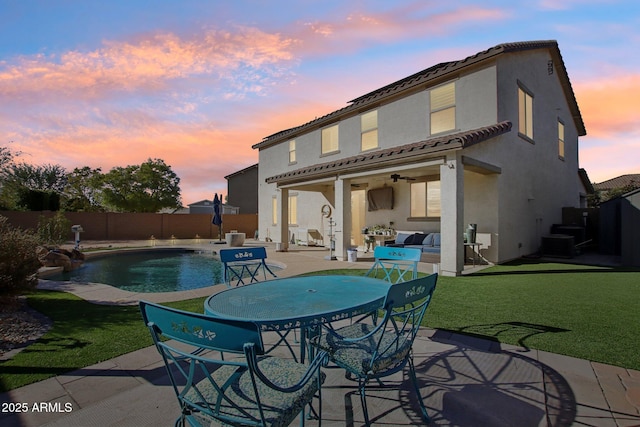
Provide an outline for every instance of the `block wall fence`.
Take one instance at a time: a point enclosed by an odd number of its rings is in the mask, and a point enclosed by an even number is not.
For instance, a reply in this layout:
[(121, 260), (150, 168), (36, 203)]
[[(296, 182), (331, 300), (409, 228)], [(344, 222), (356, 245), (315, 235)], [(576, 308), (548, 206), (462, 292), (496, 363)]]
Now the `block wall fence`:
[[(74, 225), (81, 225), (84, 231), (81, 235), (81, 240), (145, 240), (153, 236), (158, 239), (169, 239), (173, 237), (180, 239), (194, 239), (197, 235), (202, 239), (219, 238), (219, 228), (211, 223), (212, 214), (166, 214), (144, 213), (112, 213), (64, 212), (65, 217)], [(247, 238), (253, 238), (254, 234), (258, 229), (258, 214), (236, 214), (232, 215), (223, 215), (222, 234), (231, 230), (246, 233)], [(0, 211), (0, 215), (7, 217), (10, 224), (21, 229), (36, 229), (41, 217), (51, 218), (56, 213), (49, 211), (34, 212)], [(74, 238), (70, 228), (69, 233), (69, 241)]]

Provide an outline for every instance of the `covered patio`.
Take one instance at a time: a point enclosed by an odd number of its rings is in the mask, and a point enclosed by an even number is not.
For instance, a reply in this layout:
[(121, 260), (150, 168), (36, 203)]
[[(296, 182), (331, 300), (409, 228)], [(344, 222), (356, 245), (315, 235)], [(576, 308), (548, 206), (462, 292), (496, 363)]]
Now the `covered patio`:
[(288, 249), (292, 231), (288, 225), (289, 197), (291, 193), (312, 192), (332, 206), (331, 217), (340, 230), (334, 234), (335, 253), (338, 259), (346, 260), (348, 248), (361, 245), (361, 231), (358, 226), (368, 225), (372, 222), (380, 222), (381, 215), (364, 211), (364, 204), (359, 208), (353, 194), (393, 184), (396, 205), (408, 207), (410, 198), (409, 183), (430, 180), (439, 182), (437, 198), (439, 213), (437, 217), (411, 218), (412, 214), (398, 209), (386, 212), (385, 221), (396, 223), (396, 229), (441, 233), (440, 274), (452, 276), (460, 275), (464, 269), (464, 231), (467, 222), (481, 223), (485, 242), (482, 256), (493, 263), (498, 259), (498, 244), (497, 240), (499, 221), (496, 207), (498, 196), (498, 178), (501, 168), (462, 154), (463, 149), (485, 140), (496, 137), (510, 130), (512, 123), (505, 123), (469, 132), (460, 133), (363, 155), (308, 167), (267, 178), (267, 183), (275, 183), (278, 187), (277, 205), (278, 231), (275, 241), (279, 242), (279, 249), (284, 251)]

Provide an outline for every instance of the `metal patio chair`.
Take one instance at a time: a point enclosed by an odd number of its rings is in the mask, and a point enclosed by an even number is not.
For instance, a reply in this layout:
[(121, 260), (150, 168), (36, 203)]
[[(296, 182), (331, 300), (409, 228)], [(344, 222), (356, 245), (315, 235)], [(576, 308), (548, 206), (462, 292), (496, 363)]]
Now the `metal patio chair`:
[[(420, 249), (414, 248), (405, 248), (381, 246), (377, 246), (374, 250), (374, 263), (365, 276), (380, 278), (394, 284), (416, 279), (418, 271), (418, 264), (422, 253)], [(395, 272), (398, 277), (393, 277)]]
[(361, 321), (335, 330), (325, 326), (322, 334), (313, 338), (310, 345), (328, 353), (329, 360), (345, 370), (347, 374), (357, 381), (366, 425), (370, 425), (366, 396), (366, 387), (369, 381), (383, 378), (400, 371), (408, 364), (410, 376), (420, 405), (422, 418), (426, 423), (430, 421), (421, 395), (415, 371), (412, 349), (413, 343), (436, 286), (437, 273), (428, 276), (394, 285), (390, 287), (384, 303), (384, 317), (376, 324)]
[(181, 408), (181, 414), (175, 422), (175, 426), (208, 426), (218, 422), (225, 425), (260, 426), (287, 426), (300, 414), (300, 424), (304, 426), (306, 406), (310, 407), (314, 396), (318, 396), (317, 415), (321, 423), (321, 385), (325, 377), (319, 368), (326, 360), (326, 355), (321, 352), (308, 364), (301, 364), (289, 359), (265, 356), (263, 344), (258, 326), (252, 322), (223, 319), (179, 310), (140, 300), (140, 307), (144, 321), (151, 333), (154, 342), (163, 359)]
[(277, 277), (266, 263), (267, 254), (265, 247), (246, 247), (248, 248), (226, 249), (220, 249), (220, 258), (223, 265), (222, 270), (224, 283), (229, 287), (248, 284)]

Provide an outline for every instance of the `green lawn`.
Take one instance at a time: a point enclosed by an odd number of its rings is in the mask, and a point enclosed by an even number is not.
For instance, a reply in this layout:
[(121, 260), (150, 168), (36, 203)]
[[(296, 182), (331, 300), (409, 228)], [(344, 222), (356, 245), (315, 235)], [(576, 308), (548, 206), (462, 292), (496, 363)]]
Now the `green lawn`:
[[(640, 370), (640, 336), (637, 332), (640, 321), (640, 271), (548, 263), (514, 263), (487, 269), (474, 275), (455, 278), (441, 276), (425, 321), (426, 326), (486, 337), (504, 342)], [(93, 305), (65, 292), (37, 291), (27, 299), (30, 305), (54, 320), (54, 326), (44, 337), (8, 361), (0, 362), (0, 392), (90, 365), (150, 345), (151, 339), (141, 320), (137, 306), (122, 307)], [(186, 310), (202, 312), (204, 298), (166, 304)], [(336, 270), (314, 274), (363, 274), (364, 270)]]
[(427, 326), (495, 338), (499, 341), (634, 369), (640, 370), (640, 335), (637, 330), (640, 323), (640, 272), (636, 271), (563, 264), (520, 263), (491, 268), (470, 276), (455, 278), (441, 277), (432, 305), (427, 312), (426, 322)]
[[(138, 306), (113, 306), (92, 304), (69, 293), (50, 291), (38, 291), (28, 297), (28, 302), (30, 306), (54, 320), (54, 325), (42, 338), (19, 353), (11, 359), (0, 363), (0, 393), (5, 391), (94, 364), (153, 344), (149, 332), (143, 324)], [(166, 304), (185, 310), (203, 312), (203, 298)]]

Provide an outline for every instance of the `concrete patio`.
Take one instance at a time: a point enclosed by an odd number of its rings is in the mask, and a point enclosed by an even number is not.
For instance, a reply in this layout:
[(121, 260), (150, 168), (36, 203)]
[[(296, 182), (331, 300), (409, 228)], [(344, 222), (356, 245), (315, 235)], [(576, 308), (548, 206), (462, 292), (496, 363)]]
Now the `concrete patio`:
[[(416, 366), (423, 396), (434, 425), (467, 426), (640, 426), (640, 372), (541, 351), (506, 345), (473, 337), (424, 328), (414, 346)], [(159, 355), (154, 347), (148, 347), (104, 362), (20, 388), (1, 395), (0, 426), (151, 426), (172, 425), (180, 410)], [(369, 396), (370, 417), (375, 425), (422, 425), (415, 396), (405, 371), (385, 382), (385, 387), (372, 387)], [(328, 377), (323, 387), (323, 425), (358, 426), (363, 424), (360, 401), (353, 383), (346, 379), (340, 369), (330, 367), (326, 369)], [(268, 260), (287, 267), (277, 274), (282, 277), (331, 268), (368, 268), (369, 261), (357, 262), (327, 261), (325, 249), (310, 247), (294, 247), (288, 252), (277, 252), (269, 246)], [(42, 288), (61, 288), (97, 303), (131, 304), (142, 298), (159, 302), (209, 295), (225, 288), (220, 285), (186, 293), (156, 294), (130, 294), (109, 286), (95, 285), (78, 289), (73, 286), (42, 282)], [(28, 412), (16, 414), (8, 410), (7, 402), (28, 403)], [(433, 265), (420, 263), (420, 271), (431, 272)], [(306, 425), (317, 425), (317, 421), (311, 419)], [(202, 242), (201, 247), (211, 249), (211, 245)]]

